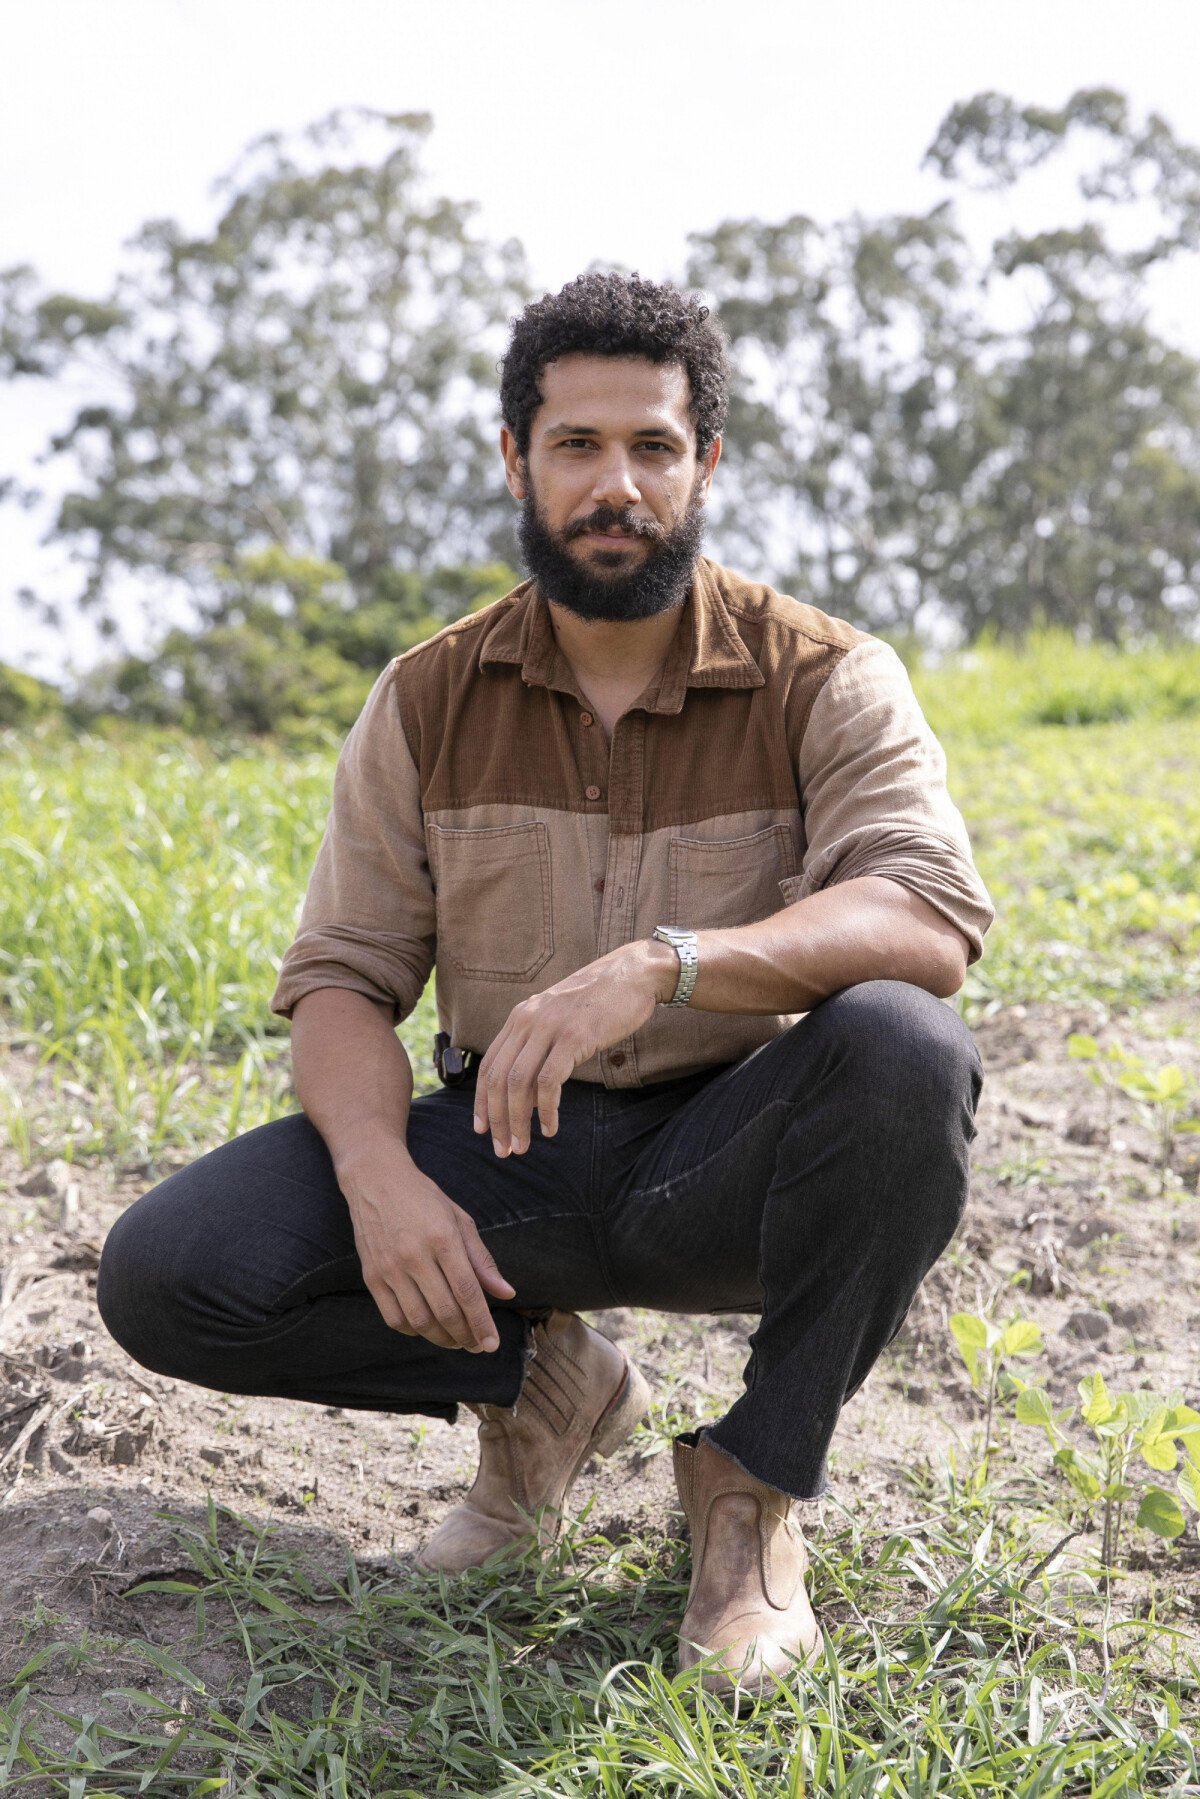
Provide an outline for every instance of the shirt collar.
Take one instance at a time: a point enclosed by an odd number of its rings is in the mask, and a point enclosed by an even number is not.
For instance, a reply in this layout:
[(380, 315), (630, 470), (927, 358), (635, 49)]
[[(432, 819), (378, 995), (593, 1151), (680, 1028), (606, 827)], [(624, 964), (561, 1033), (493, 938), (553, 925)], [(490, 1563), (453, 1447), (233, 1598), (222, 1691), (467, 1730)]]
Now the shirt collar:
[[(765, 685), (765, 677), (739, 635), (723, 598), (719, 568), (707, 558), (699, 558), (678, 629), (660, 673), (635, 703), (651, 713), (679, 713), (687, 687), (751, 688)], [(574, 676), (554, 637), (549, 614), (532, 581), (513, 591), (512, 603), (484, 635), (478, 655), (479, 669), (495, 663), (519, 664), (525, 683), (578, 693)]]

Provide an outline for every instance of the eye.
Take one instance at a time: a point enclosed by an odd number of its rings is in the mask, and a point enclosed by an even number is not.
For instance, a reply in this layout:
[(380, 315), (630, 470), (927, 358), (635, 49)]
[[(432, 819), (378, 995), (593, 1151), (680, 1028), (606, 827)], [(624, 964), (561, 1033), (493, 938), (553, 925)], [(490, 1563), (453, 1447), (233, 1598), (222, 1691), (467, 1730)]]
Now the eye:
[(640, 449), (649, 450), (671, 454), (674, 446), (658, 440), (646, 440), (638, 446)]

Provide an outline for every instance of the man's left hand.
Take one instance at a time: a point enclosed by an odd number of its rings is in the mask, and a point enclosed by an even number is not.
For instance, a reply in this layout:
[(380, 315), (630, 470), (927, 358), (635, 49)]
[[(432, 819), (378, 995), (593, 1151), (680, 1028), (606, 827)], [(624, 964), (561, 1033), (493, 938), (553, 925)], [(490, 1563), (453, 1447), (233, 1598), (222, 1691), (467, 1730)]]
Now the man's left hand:
[(543, 1136), (556, 1134), (561, 1087), (579, 1065), (604, 1048), (632, 1034), (651, 1016), (657, 1002), (670, 999), (677, 983), (679, 962), (671, 946), (649, 939), (623, 945), (542, 992), (516, 1005), (479, 1064), (473, 1127), (480, 1133), (490, 1128), (496, 1155), (521, 1154), (529, 1145), (533, 1109), (538, 1113)]

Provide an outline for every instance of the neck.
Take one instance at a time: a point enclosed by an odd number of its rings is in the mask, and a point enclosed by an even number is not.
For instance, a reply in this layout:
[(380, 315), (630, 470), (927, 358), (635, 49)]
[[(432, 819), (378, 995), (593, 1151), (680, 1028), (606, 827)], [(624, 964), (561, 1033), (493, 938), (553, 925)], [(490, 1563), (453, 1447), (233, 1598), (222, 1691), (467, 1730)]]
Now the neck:
[(550, 600), (548, 608), (556, 641), (582, 685), (634, 686), (639, 692), (663, 664), (680, 625), (684, 602), (649, 618), (630, 621), (594, 621), (582, 619)]

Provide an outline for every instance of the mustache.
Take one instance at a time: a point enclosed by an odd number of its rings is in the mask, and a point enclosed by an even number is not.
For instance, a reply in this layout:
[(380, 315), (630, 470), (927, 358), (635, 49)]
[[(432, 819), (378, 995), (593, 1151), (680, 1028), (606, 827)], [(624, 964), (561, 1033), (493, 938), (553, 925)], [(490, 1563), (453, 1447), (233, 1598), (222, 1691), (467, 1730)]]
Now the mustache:
[(577, 520), (564, 529), (563, 536), (568, 541), (589, 531), (607, 531), (615, 528), (623, 530), (633, 536), (661, 542), (668, 534), (665, 528), (656, 521), (638, 517), (628, 508), (616, 509), (602, 505), (583, 519)]

